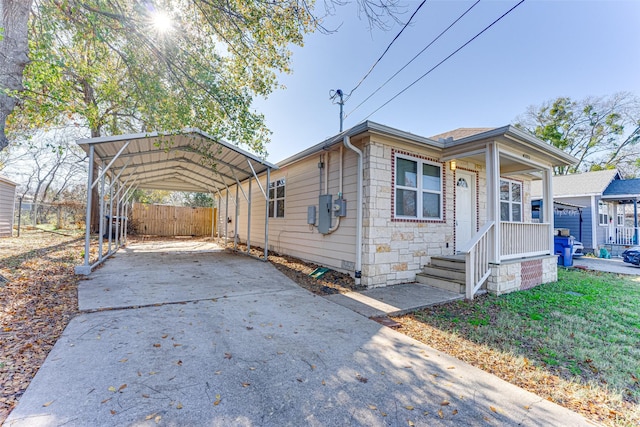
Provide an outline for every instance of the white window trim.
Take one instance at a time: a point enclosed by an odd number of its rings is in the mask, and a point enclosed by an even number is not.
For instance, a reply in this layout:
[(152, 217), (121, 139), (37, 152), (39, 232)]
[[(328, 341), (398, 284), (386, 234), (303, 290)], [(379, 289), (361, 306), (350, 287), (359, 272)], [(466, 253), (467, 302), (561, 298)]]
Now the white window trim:
[[(524, 196), (523, 191), (524, 187), (522, 182), (508, 179), (504, 178), (500, 178), (501, 183), (503, 181), (509, 183), (509, 200), (504, 200), (500, 199), (500, 204), (505, 203), (509, 203), (509, 220), (501, 220), (501, 222), (515, 222), (520, 223), (524, 222), (524, 205), (523, 200)], [(511, 184), (517, 184), (520, 188), (520, 201), (516, 202), (512, 200), (512, 191)], [(512, 207), (515, 204), (520, 205), (520, 213), (521, 219), (518, 221), (513, 221), (512, 216), (513, 212)], [(500, 190), (498, 193), (498, 197), (500, 197)]]
[[(274, 204), (273, 215), (269, 214), (269, 218), (276, 219), (283, 219), (286, 215), (286, 180), (284, 177), (273, 181), (269, 183), (268, 190), (269, 194), (273, 188), (273, 198), (269, 195), (269, 199), (268, 201), (269, 205), (272, 201)], [(284, 209), (282, 217), (277, 215), (277, 207), (278, 201), (282, 201), (285, 209)], [(284, 197), (277, 197), (277, 191), (278, 187), (284, 187)]]
[[(600, 199), (598, 202), (598, 225), (601, 226), (608, 226), (609, 224), (609, 220), (610, 216), (609, 211), (609, 205), (604, 202)], [(600, 210), (601, 205), (606, 211), (605, 213), (601, 213), (601, 208)], [(604, 216), (605, 220), (606, 221), (602, 222), (602, 218)]]
[[(395, 153), (394, 166), (393, 195), (394, 193), (393, 213), (395, 219), (406, 220), (437, 221), (442, 221), (444, 217), (443, 205), (444, 207), (443, 191), (444, 180), (442, 176), (443, 170), (442, 164), (412, 156), (403, 154)], [(410, 161), (417, 162), (416, 187), (407, 187), (396, 184), (397, 176), (398, 159), (402, 159)], [(416, 201), (416, 216), (397, 215), (397, 189), (412, 191), (417, 192)], [(429, 190), (422, 189), (422, 165), (425, 164), (437, 167), (440, 171), (439, 175), (440, 185), (439, 191)], [(439, 217), (422, 217), (423, 208), (422, 201), (422, 193), (439, 194)]]

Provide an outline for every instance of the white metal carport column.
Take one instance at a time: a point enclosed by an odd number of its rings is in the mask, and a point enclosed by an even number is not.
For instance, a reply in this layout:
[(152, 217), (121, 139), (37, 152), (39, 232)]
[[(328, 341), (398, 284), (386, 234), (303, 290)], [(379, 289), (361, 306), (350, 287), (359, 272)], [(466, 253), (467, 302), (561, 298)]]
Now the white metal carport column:
[(89, 147), (89, 162), (88, 173), (87, 196), (87, 201), (85, 221), (85, 225), (86, 229), (85, 234), (85, 249), (83, 265), (75, 267), (75, 274), (88, 275), (91, 273), (90, 258), (90, 240), (91, 218), (92, 193), (95, 149), (93, 143)]

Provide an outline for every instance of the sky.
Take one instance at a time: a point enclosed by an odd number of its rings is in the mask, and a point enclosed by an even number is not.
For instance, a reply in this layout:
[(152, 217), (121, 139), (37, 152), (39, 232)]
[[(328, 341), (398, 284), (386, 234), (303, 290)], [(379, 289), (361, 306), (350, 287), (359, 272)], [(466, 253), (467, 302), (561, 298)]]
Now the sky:
[[(626, 90), (640, 97), (640, 0), (567, 0), (553, 1), (527, 0), (452, 57), (381, 109), (377, 109), (449, 55), (516, 4), (520, 0), (483, 0), (417, 59), (356, 110), (351, 112), (475, 2), (464, 0), (427, 0), (381, 61), (346, 102), (344, 128), (348, 129), (366, 119), (426, 137), (461, 127), (497, 127), (512, 123), (530, 107), (563, 96), (578, 100), (591, 96), (606, 96)], [(285, 88), (254, 102), (255, 109), (265, 115), (267, 125), (273, 133), (268, 148), (270, 162), (277, 162), (339, 133), (339, 106), (329, 100), (330, 90), (340, 89), (349, 94), (401, 29), (401, 24), (392, 25), (388, 30), (370, 29), (367, 19), (359, 19), (355, 4), (335, 8), (335, 14), (324, 19), (324, 27), (337, 30), (331, 34), (314, 33), (307, 36), (303, 47), (292, 47), (292, 73), (280, 75), (279, 81)], [(421, 2), (413, 0), (403, 1), (406, 12), (399, 18), (405, 22)]]

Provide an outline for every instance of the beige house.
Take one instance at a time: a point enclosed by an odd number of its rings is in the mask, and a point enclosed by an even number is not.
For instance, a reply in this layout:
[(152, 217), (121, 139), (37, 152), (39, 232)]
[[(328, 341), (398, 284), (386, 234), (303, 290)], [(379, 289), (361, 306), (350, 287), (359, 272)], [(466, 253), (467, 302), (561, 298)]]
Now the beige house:
[[(499, 294), (554, 281), (557, 277), (552, 224), (531, 222), (531, 181), (542, 180), (544, 206), (552, 206), (552, 166), (573, 164), (574, 158), (525, 132), (510, 126), (493, 129), (460, 129), (430, 138), (426, 138), (371, 122), (365, 122), (278, 163), (278, 168), (241, 183), (241, 189), (231, 185), (219, 193), (219, 236), (246, 243), (248, 236), (252, 245), (263, 246), (266, 238), (268, 249), (349, 273), (369, 288), (416, 281), (465, 293), (469, 299), (482, 287)], [(544, 217), (553, 218), (552, 210)]]
[[(493, 129), (459, 129), (430, 139), (371, 122), (364, 122), (275, 165), (195, 128), (173, 133), (146, 133), (103, 137), (77, 141), (89, 156), (88, 186), (99, 191), (100, 212), (127, 219), (129, 202), (136, 188), (209, 193), (218, 195), (217, 237), (264, 248), (265, 259), (270, 249), (354, 275), (357, 281), (369, 288), (418, 281), (464, 293), (471, 299), (481, 286), (495, 293), (503, 293), (557, 280), (552, 224), (531, 222), (531, 182), (542, 180), (543, 218), (553, 218), (552, 166), (571, 164), (577, 159), (512, 126)], [(89, 256), (92, 196), (89, 191), (86, 216), (85, 256), (83, 265), (75, 267), (78, 274), (88, 274), (126, 242), (126, 226), (116, 229), (114, 247), (109, 237), (109, 251), (92, 264)], [(101, 237), (105, 223), (100, 223)]]

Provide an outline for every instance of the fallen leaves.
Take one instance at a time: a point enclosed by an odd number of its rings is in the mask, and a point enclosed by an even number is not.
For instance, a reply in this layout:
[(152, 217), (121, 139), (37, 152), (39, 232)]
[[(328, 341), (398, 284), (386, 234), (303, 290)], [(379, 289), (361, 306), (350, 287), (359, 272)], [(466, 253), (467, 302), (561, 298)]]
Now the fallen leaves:
[(366, 383), (368, 382), (368, 378), (364, 377), (359, 374), (355, 374), (357, 375), (355, 376), (358, 381), (362, 383)]
[(43, 407), (47, 407), (51, 405), (54, 401), (50, 401), (48, 402), (47, 402), (42, 405)]
[(230, 359), (229, 360), (232, 358), (232, 354), (228, 353), (225, 352), (224, 354), (224, 358), (226, 359)]
[(216, 399), (213, 403), (214, 406), (218, 406), (219, 405), (221, 401), (221, 397), (220, 394), (217, 394), (215, 397)]
[(73, 315), (77, 314), (77, 285), (78, 279), (73, 272), (73, 267), (81, 262), (79, 255), (84, 243), (84, 239), (37, 231), (23, 230), (20, 238), (3, 238), (0, 247), (0, 274), (9, 280), (2, 286), (0, 294), (0, 306), (2, 310), (0, 317), (0, 330), (3, 334), (0, 349), (0, 361), (12, 361), (0, 369), (0, 423), (1, 425), (25, 390)]

